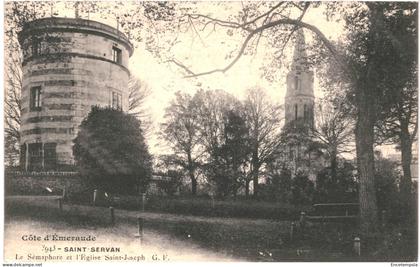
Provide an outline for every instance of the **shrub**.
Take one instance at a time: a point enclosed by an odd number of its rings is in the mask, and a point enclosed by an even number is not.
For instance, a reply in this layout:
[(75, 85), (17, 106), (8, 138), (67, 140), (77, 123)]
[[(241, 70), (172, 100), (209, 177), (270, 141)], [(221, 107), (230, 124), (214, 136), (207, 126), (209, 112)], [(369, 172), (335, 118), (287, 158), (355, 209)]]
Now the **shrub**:
[(271, 171), (268, 176), (266, 184), (261, 184), (259, 189), (260, 191), (260, 197), (265, 200), (274, 200), (282, 202), (288, 202), (291, 198), (291, 182), (292, 184), (291, 172), (287, 169), (283, 167), (280, 171)]
[(134, 193), (140, 191), (145, 191), (151, 176), (152, 169), (151, 164), (151, 156), (148, 151), (139, 122), (134, 116), (126, 114), (121, 111), (110, 108), (93, 107), (91, 111), (81, 124), (79, 133), (74, 141), (73, 151), (80, 174), (87, 179), (95, 187), (111, 193)]
[(204, 197), (189, 197), (191, 198), (179, 197), (165, 198), (152, 196), (150, 197), (146, 206), (146, 210), (191, 215), (206, 216), (227, 217), (256, 218), (290, 220), (299, 218), (300, 211), (304, 210), (307, 211), (311, 207), (303, 206), (296, 206), (285, 203), (273, 203), (271, 202), (240, 199), (214, 200)]
[(357, 184), (354, 178), (353, 173), (355, 167), (350, 163), (345, 161), (337, 167), (337, 181), (334, 183), (332, 176), (332, 171), (330, 167), (325, 168), (320, 171), (317, 175), (316, 180), (316, 190), (314, 198), (314, 201), (319, 203), (330, 202), (357, 202)]
[(390, 218), (396, 222), (402, 221), (403, 218), (407, 218), (412, 212), (406, 208), (404, 208), (402, 195), (400, 193), (397, 185), (398, 181), (401, 177), (401, 174), (398, 170), (398, 164), (392, 161), (378, 156), (375, 160), (375, 183), (377, 200), (378, 206), (378, 210), (387, 210)]
[(308, 204), (312, 203), (312, 200), (314, 192), (314, 186), (313, 182), (308, 179), (308, 176), (300, 172), (298, 172), (296, 176), (292, 179), (292, 183), (291, 187), (292, 197), (291, 202), (294, 204)]
[[(309, 212), (312, 206), (298, 205), (292, 205), (287, 203), (283, 203), (263, 201), (257, 201), (250, 199), (242, 199), (214, 200), (204, 196), (188, 197), (172, 196), (174, 197), (151, 196), (147, 196), (145, 207), (146, 211), (190, 215), (212, 217), (251, 218), (262, 219), (293, 220), (298, 220), (301, 211)], [(119, 209), (138, 210), (141, 208), (141, 196), (125, 195), (113, 195), (109, 201), (96, 203), (99, 206), (112, 206)], [(75, 199), (68, 199), (73, 203), (80, 203), (80, 196)], [(86, 197), (86, 203), (91, 203), (92, 196), (89, 193), (89, 197)]]

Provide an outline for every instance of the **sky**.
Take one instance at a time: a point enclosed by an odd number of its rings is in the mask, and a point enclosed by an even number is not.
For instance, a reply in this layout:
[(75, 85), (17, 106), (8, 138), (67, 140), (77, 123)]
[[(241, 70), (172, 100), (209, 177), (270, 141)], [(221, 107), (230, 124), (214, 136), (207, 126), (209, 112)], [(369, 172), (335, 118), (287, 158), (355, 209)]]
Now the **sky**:
[[(133, 55), (130, 59), (130, 69), (132, 74), (144, 81), (151, 87), (152, 93), (146, 103), (150, 110), (156, 127), (162, 120), (165, 108), (174, 96), (174, 92), (178, 90), (192, 94), (200, 88), (207, 89), (222, 89), (241, 99), (248, 88), (255, 86), (263, 87), (273, 101), (283, 104), (286, 91), (285, 78), (286, 69), (278, 70), (281, 74), (278, 81), (270, 82), (262, 78), (259, 68), (268, 62), (270, 55), (266, 53), (266, 44), (262, 42), (256, 55), (242, 57), (227, 73), (217, 73), (192, 79), (185, 79), (177, 67), (172, 64), (161, 64), (149, 53), (140, 47), (135, 50)], [(192, 38), (191, 35), (185, 34), (180, 39), (181, 44), (176, 51), (176, 59), (188, 58), (184, 61), (196, 71), (204, 71), (226, 66), (230, 61), (225, 59), (225, 53), (223, 49), (228, 46), (233, 46), (242, 44), (244, 38), (240, 36), (227, 36), (225, 28), (208, 36), (201, 35), (202, 40)], [(342, 26), (335, 23), (328, 22), (324, 19), (323, 10), (319, 8), (308, 11), (303, 21), (316, 25), (321, 29), (330, 40), (337, 40), (342, 31)], [(163, 153), (166, 149), (155, 135), (148, 141), (152, 153)], [(314, 88), (316, 97), (322, 97), (322, 88), (319, 87), (315, 69), (315, 84)], [(310, 42), (310, 34), (305, 34), (306, 40)], [(288, 50), (291, 56), (293, 47), (289, 46)], [(219, 11), (218, 16), (223, 17)], [(206, 10), (210, 14), (214, 12)], [(228, 17), (230, 11), (226, 11)]]

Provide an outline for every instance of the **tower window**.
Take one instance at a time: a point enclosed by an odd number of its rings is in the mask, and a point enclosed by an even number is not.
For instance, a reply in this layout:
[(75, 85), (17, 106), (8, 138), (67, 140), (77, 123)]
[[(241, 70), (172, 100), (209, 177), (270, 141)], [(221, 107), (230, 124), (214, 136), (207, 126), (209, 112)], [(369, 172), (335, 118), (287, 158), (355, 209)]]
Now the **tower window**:
[(111, 107), (118, 110), (122, 110), (122, 97), (121, 93), (116, 92), (112, 92), (112, 102)]
[(298, 116), (298, 106), (299, 105), (295, 104), (295, 120), (297, 120)]
[(121, 49), (120, 49), (116, 47), (111, 48), (113, 49), (112, 53), (113, 57), (113, 61), (119, 64), (123, 63), (122, 62), (122, 53)]
[(30, 93), (30, 110), (33, 111), (40, 111), (41, 109), (41, 86), (36, 86), (38, 87), (32, 87)]
[(308, 105), (304, 104), (304, 120), (307, 120), (308, 118), (308, 113), (307, 106)]
[(44, 169), (48, 170), (52, 170), (55, 169), (57, 161), (56, 146), (58, 145), (55, 143), (45, 143), (44, 146)]
[(298, 76), (295, 76), (294, 79), (294, 86), (295, 90), (298, 90), (299, 88), (299, 80)]
[(38, 170), (42, 169), (42, 158), (43, 156), (42, 143), (34, 143), (28, 145), (28, 153), (29, 159), (28, 166), (30, 170)]

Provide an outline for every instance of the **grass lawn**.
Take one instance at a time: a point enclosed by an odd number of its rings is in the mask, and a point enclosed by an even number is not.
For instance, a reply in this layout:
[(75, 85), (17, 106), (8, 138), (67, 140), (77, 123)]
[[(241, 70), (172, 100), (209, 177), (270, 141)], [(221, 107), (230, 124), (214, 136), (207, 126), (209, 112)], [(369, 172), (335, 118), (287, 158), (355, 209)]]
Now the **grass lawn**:
[[(285, 220), (289, 221), (298, 219), (301, 211), (307, 211), (313, 208), (309, 205), (294, 205), (286, 203), (260, 201), (242, 197), (237, 199), (213, 200), (208, 197), (200, 196), (179, 197), (147, 196), (144, 206), (146, 211), (201, 216), (212, 217), (270, 219), (275, 220)], [(111, 206), (122, 209), (129, 210), (140, 210), (142, 207), (142, 200), (141, 196), (128, 196), (130, 195), (105, 197), (103, 192), (98, 191), (97, 201), (97, 205), (102, 206)], [(76, 204), (92, 205), (93, 196), (84, 194), (70, 197), (69, 202)]]
[[(6, 218), (23, 217), (51, 223), (65, 224), (78, 229), (115, 229), (136, 229), (137, 216), (141, 216), (145, 220), (144, 227), (146, 233), (152, 232), (158, 235), (170, 236), (170, 240), (174, 240), (194, 245), (203, 250), (222, 255), (228, 258), (252, 261), (369, 261), (412, 260), (416, 255), (415, 246), (405, 239), (410, 237), (411, 232), (403, 233), (403, 240), (392, 240), (397, 230), (389, 234), (390, 238), (372, 238), (369, 244), (393, 241), (386, 244), (372, 247), (368, 254), (358, 257), (352, 253), (352, 241), (357, 233), (353, 224), (343, 228), (342, 224), (308, 224), (305, 232), (296, 234), (294, 240), (290, 240), (290, 227), (291, 221), (262, 219), (235, 218), (183, 215), (163, 213), (131, 211), (115, 209), (116, 222), (114, 227), (110, 225), (110, 212), (108, 208), (65, 204), (62, 213), (58, 208), (57, 200), (42, 198), (37, 199), (21, 197), (6, 200)], [(388, 233), (384, 233), (379, 236), (386, 237)], [(363, 249), (367, 246), (365, 241)]]

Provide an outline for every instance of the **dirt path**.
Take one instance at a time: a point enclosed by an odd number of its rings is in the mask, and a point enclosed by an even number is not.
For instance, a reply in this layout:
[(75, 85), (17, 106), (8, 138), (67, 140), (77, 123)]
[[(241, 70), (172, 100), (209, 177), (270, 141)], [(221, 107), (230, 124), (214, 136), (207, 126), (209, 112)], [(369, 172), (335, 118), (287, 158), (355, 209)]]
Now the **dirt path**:
[[(66, 224), (70, 226), (76, 226), (76, 230), (92, 227), (96, 229), (102, 228), (117, 229), (131, 238), (137, 231), (138, 217), (142, 218), (144, 223), (143, 228), (146, 234), (146, 239), (152, 237), (150, 244), (169, 244), (168, 249), (177, 248), (187, 248), (202, 249), (205, 255), (215, 255), (214, 260), (219, 260), (264, 261), (273, 261), (275, 254), (271, 253), (285, 248), (283, 239), (290, 229), (290, 222), (259, 219), (229, 218), (192, 216), (172, 214), (121, 210), (114, 209), (114, 223), (112, 223), (110, 208), (69, 204), (64, 203), (60, 211), (58, 197), (13, 196), (6, 198), (6, 217), (25, 219), (33, 219), (61, 225)], [(180, 256), (180, 259), (192, 259), (196, 256)], [(174, 255), (181, 255), (175, 249)], [(178, 256), (173, 257), (178, 260)]]
[[(181, 241), (164, 234), (153, 231), (148, 231), (144, 234), (144, 238), (142, 244), (136, 236), (136, 228), (125, 224), (121, 224), (111, 228), (97, 227), (80, 228), (75, 226), (70, 226), (64, 223), (54, 223), (16, 217), (10, 217), (5, 224), (5, 236), (4, 255), (6, 260), (16, 262), (16, 255), (24, 257), (20, 261), (43, 262), (55, 261), (54, 257), (64, 256), (58, 261), (79, 261), (83, 262), (94, 261), (127, 261), (131, 262), (144, 261), (235, 261), (239, 260), (225, 255), (208, 251), (190, 242)], [(74, 236), (79, 237), (91, 235), (95, 237), (96, 241), (46, 241), (44, 240), (47, 235), (51, 236), (55, 234), (62, 236)], [(119, 252), (91, 252), (92, 248), (112, 248), (119, 249)], [(35, 235), (41, 237), (41, 241), (23, 241), (30, 235)], [(86, 252), (79, 252), (65, 251), (71, 248), (85, 248)], [(33, 257), (43, 257), (37, 260), (33, 260)], [(52, 251), (46, 251), (47, 248), (55, 249)]]

